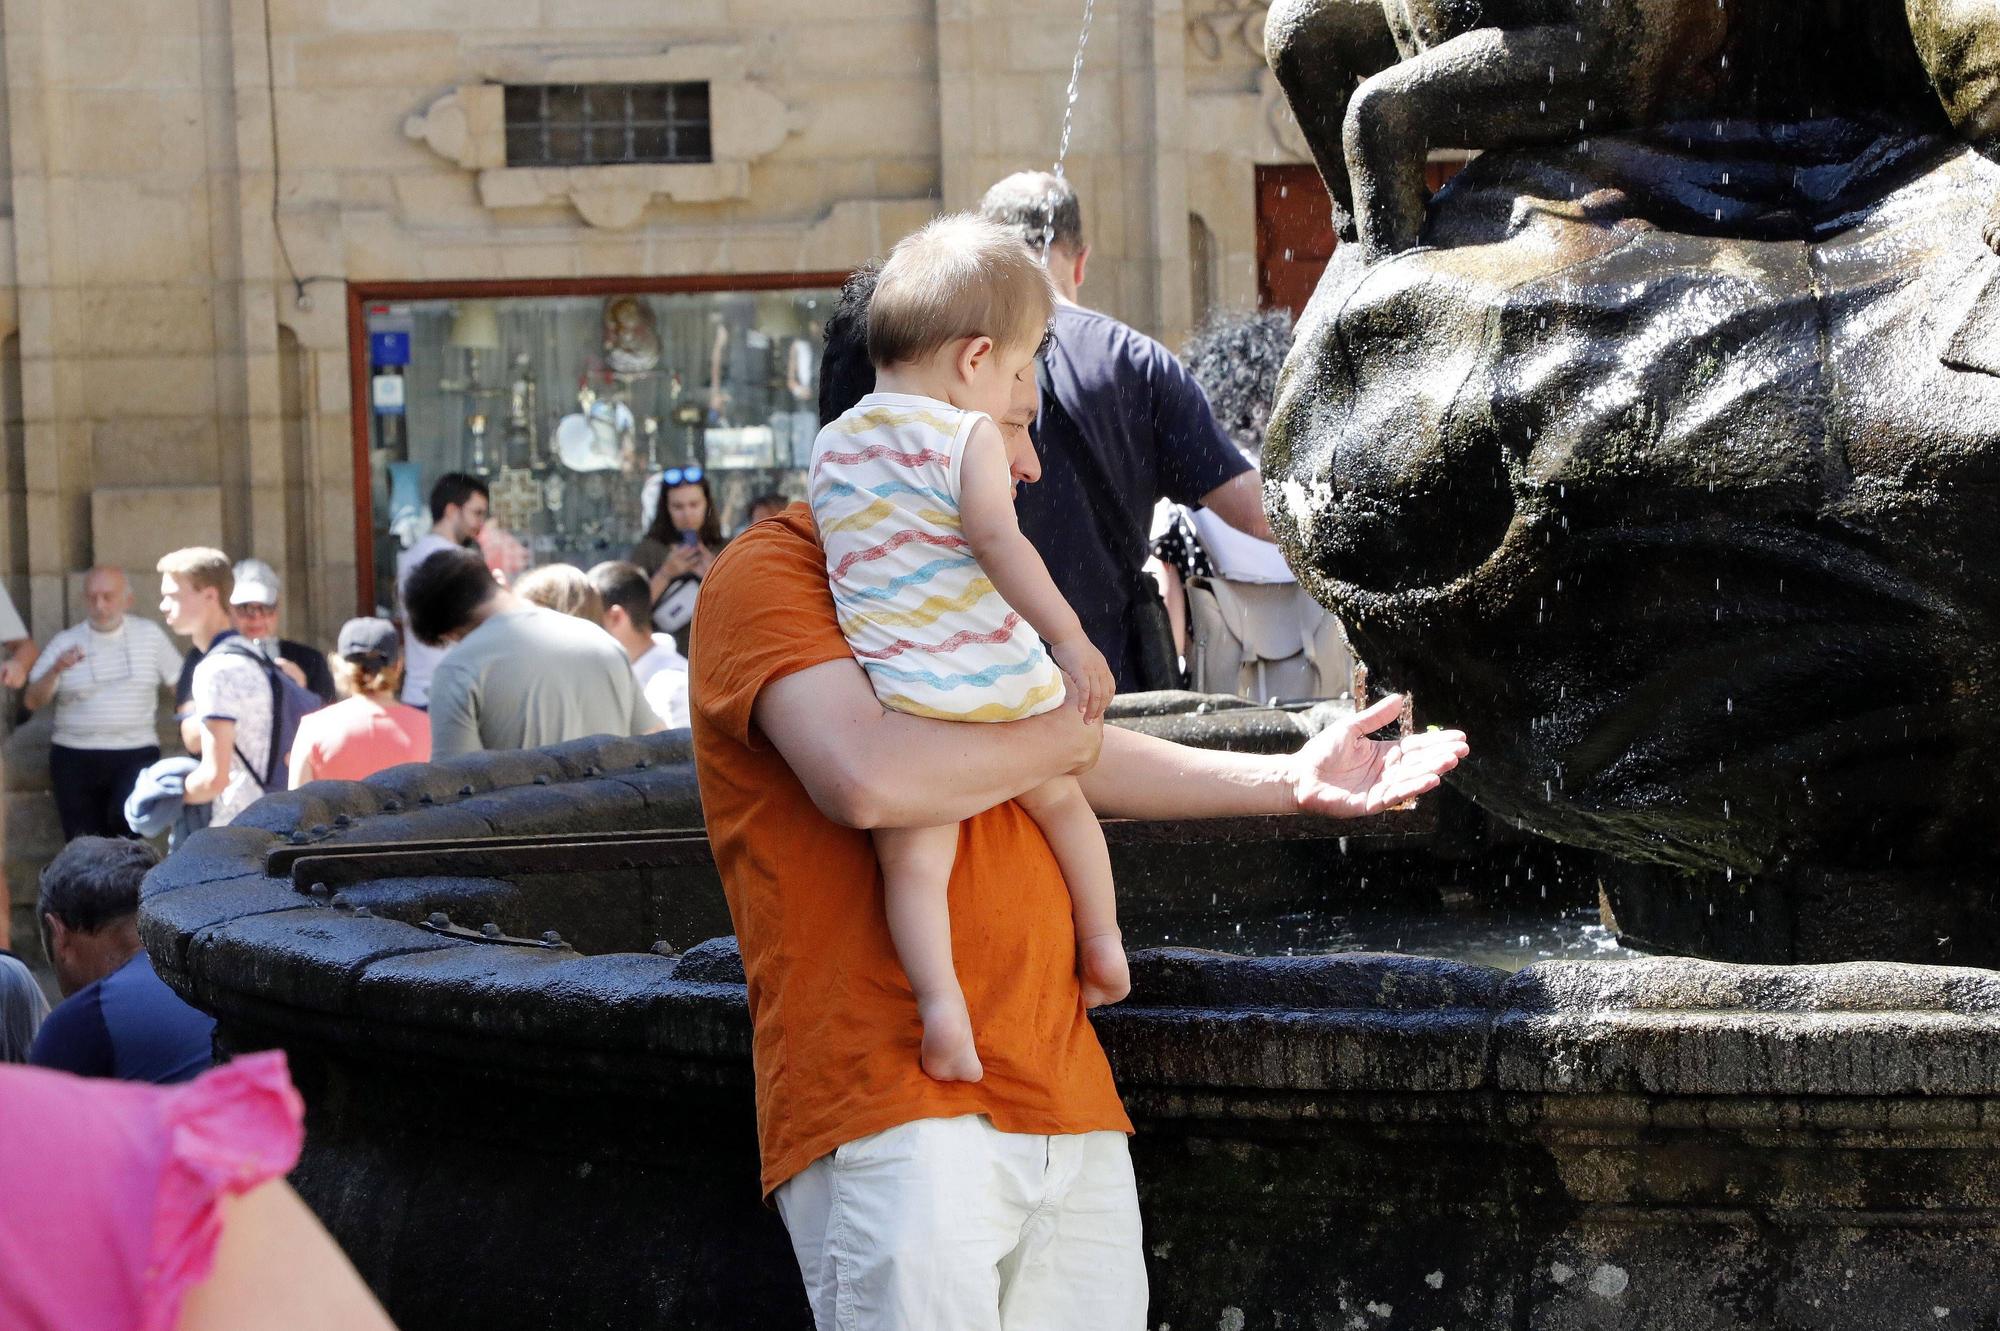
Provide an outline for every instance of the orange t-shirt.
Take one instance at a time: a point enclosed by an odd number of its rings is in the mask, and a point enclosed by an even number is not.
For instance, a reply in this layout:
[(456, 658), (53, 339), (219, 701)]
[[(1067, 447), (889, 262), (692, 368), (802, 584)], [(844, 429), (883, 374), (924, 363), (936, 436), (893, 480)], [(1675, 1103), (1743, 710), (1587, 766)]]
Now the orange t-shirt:
[(912, 994), (887, 933), (879, 868), (869, 834), (830, 823), (751, 717), (764, 687), (801, 669), (854, 658), (837, 624), (822, 551), (804, 504), (737, 537), (716, 560), (702, 587), (689, 666), (693, 737), (704, 815), (747, 973), (763, 1188), (766, 1194), (843, 1142), (920, 1118), (983, 1113), (1002, 1131), (1043, 1134), (1132, 1129), (1079, 996), (1069, 895), (1052, 854), (1033, 820), (1011, 801), (963, 823), (949, 891), (954, 958), (986, 1076), (979, 1084), (934, 1082), (919, 1067), (920, 1026)]

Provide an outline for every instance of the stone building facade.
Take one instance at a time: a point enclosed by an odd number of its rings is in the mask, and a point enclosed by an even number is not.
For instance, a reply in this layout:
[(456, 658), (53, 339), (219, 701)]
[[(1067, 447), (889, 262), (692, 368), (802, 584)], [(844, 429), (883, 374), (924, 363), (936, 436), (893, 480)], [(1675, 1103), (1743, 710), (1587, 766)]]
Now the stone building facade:
[[(374, 311), (530, 292), (597, 299), (623, 287), (658, 294), (827, 284), (939, 209), (972, 205), (992, 178), (1053, 160), (1084, 6), (1077, 0), (675, 0), (9, 0), (0, 7), (6, 154), (0, 162), (0, 569), (38, 640), (81, 617), (80, 571), (100, 561), (132, 570), (141, 614), (153, 615), (153, 561), (167, 549), (200, 542), (268, 560), (286, 577), (285, 633), (325, 643), (343, 619), (373, 604), (384, 485), (368, 338)], [(1258, 171), (1302, 170), (1305, 157), (1261, 59), (1261, 0), (1096, 0), (1067, 168), (1080, 190), (1094, 256), (1085, 298), (1174, 344), (1205, 307), (1259, 301)], [(709, 160), (665, 165), (510, 165), (508, 86), (705, 85)], [(52, 820), (23, 806), (29, 735), (16, 736), (9, 858), (20, 873), (46, 853)]]

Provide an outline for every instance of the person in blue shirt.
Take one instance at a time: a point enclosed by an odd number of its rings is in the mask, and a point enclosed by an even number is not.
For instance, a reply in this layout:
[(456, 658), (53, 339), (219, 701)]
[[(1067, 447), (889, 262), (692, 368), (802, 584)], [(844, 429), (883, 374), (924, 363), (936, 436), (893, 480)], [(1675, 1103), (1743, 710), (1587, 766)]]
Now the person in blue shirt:
[(38, 911), (63, 1001), (44, 1020), (29, 1054), (29, 1063), (82, 1075), (164, 1084), (188, 1081), (212, 1064), (214, 1020), (183, 1001), (157, 977), (141, 943), (136, 922), (141, 882), (159, 858), (148, 844), (118, 838), (82, 837), (71, 842), (41, 873)]

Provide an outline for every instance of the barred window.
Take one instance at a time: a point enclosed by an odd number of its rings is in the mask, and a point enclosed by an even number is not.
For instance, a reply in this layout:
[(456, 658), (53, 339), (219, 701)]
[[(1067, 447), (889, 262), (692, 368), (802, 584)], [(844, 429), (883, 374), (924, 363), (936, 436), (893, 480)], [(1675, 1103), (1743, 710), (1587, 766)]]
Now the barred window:
[(705, 163), (711, 161), (709, 84), (703, 82), (627, 84), (511, 85), (505, 88), (504, 103), (507, 165), (516, 167), (613, 165), (655, 163)]

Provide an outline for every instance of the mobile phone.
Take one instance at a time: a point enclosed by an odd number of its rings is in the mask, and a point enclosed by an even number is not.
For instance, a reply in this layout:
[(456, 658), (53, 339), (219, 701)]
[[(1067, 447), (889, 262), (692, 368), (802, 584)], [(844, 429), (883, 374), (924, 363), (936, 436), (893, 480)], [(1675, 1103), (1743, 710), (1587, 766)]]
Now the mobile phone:
[(694, 530), (680, 532), (680, 543), (685, 546), (693, 546), (699, 543), (699, 532)]

